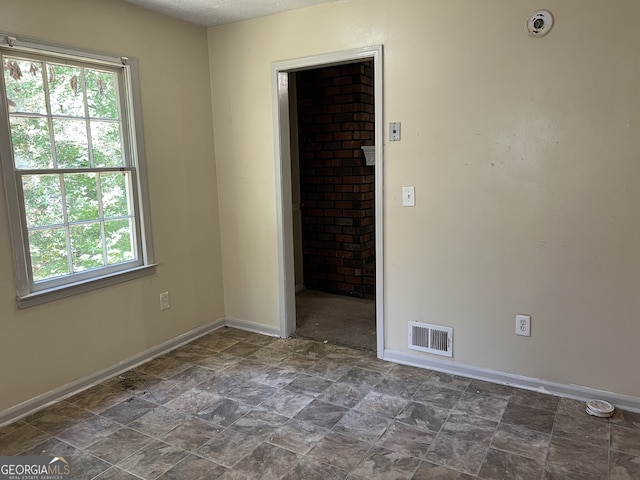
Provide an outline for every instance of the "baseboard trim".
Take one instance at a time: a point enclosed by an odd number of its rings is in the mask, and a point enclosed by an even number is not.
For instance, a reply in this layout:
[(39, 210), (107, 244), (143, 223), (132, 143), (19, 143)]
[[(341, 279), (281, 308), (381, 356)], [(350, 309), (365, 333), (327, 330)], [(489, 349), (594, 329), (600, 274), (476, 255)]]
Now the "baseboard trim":
[(524, 389), (583, 401), (596, 398), (606, 400), (621, 409), (640, 413), (640, 397), (619, 394), (571, 384), (565, 384), (491, 370), (452, 363), (421, 356), (385, 349), (383, 355), (383, 359), (391, 362), (434, 370), (446, 373), (507, 385)]
[(252, 332), (266, 335), (279, 337), (281, 336), (279, 328), (265, 326), (265, 325), (249, 321), (227, 316), (225, 319), (225, 325), (229, 327), (235, 328)]
[(90, 387), (102, 382), (113, 376), (140, 365), (150, 360), (225, 326), (225, 318), (220, 318), (212, 323), (199, 327), (169, 340), (157, 346), (153, 347), (83, 378), (71, 382), (0, 412), (0, 426), (11, 423), (59, 401), (63, 400)]

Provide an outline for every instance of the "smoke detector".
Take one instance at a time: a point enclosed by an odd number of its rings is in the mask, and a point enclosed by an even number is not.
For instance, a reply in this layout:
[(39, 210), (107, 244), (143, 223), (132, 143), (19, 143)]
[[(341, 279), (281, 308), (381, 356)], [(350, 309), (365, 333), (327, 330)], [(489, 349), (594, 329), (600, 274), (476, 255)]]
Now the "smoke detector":
[(532, 13), (526, 21), (525, 24), (525, 28), (528, 34), (533, 37), (541, 37), (549, 33), (553, 25), (553, 16), (548, 10), (539, 10)]

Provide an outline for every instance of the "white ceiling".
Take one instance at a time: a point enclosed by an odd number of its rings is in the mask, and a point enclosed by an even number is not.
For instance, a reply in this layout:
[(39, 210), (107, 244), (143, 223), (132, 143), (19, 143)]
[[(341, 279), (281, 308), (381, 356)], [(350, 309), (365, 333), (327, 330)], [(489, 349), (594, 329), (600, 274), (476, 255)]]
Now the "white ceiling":
[(175, 17), (206, 27), (236, 22), (269, 15), (289, 10), (331, 2), (336, 0), (125, 0), (128, 2)]

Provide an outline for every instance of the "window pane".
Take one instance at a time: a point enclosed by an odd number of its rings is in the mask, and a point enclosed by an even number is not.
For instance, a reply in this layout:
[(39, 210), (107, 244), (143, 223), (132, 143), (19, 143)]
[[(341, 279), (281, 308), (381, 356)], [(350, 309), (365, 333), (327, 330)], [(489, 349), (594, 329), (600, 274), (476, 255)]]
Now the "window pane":
[(119, 123), (112, 122), (96, 121), (90, 121), (94, 166), (99, 167), (118, 167), (123, 165), (120, 131)]
[(83, 88), (81, 73), (81, 68), (61, 65), (47, 64), (49, 79), (49, 88), (51, 111), (52, 115), (59, 115), (85, 117)]
[(123, 220), (105, 221), (105, 233), (107, 249), (108, 263), (110, 265), (132, 260), (136, 258), (134, 241), (133, 226), (132, 220), (128, 219)]
[(24, 195), (27, 226), (29, 228), (54, 225), (63, 223), (63, 219), (62, 198), (60, 186), (60, 177), (57, 175), (31, 175), (22, 177), (22, 182)]
[(73, 273), (104, 266), (103, 253), (103, 245), (100, 222), (87, 225), (75, 225), (70, 227), (70, 231), (73, 269)]
[(98, 190), (96, 176), (95, 172), (85, 174), (68, 174), (64, 175), (64, 180), (68, 218), (70, 222), (77, 222), (91, 220), (95, 220), (99, 218)]
[(51, 229), (34, 231), (29, 233), (29, 240), (33, 277), (34, 281), (39, 281), (51, 278), (70, 274), (67, 253), (66, 233), (64, 228)]
[(83, 120), (71, 120), (53, 119), (55, 142), (55, 148), (58, 166), (62, 168), (76, 168), (89, 167), (88, 144), (86, 128), (86, 122)]
[(102, 200), (103, 206), (103, 214), (105, 218), (122, 217), (131, 215), (129, 204), (129, 173), (125, 172), (115, 172), (113, 173), (101, 173)]
[(28, 169), (51, 168), (53, 167), (50, 142), (49, 125), (45, 118), (32, 118), (11, 116), (10, 120), (11, 136), (14, 154), (15, 167), (18, 169)]
[(9, 112), (17, 112), (47, 114), (44, 92), (42, 72), (43, 68), (42, 62), (21, 60), (13, 58), (5, 58), (4, 62), (4, 74), (6, 89), (6, 96)]
[(109, 119), (118, 119), (118, 106), (116, 86), (116, 74), (87, 69), (85, 71), (87, 91), (87, 98), (90, 117)]

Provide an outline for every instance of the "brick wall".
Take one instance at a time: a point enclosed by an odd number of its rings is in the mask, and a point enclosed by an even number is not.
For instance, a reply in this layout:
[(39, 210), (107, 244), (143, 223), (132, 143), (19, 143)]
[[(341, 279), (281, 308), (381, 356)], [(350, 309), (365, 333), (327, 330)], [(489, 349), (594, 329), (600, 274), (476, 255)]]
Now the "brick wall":
[(375, 291), (375, 231), (374, 166), (367, 166), (361, 147), (374, 145), (374, 128), (373, 61), (357, 63), (299, 72), (297, 76), (300, 167), (302, 214), (304, 283), (306, 288), (365, 298), (373, 298)]

